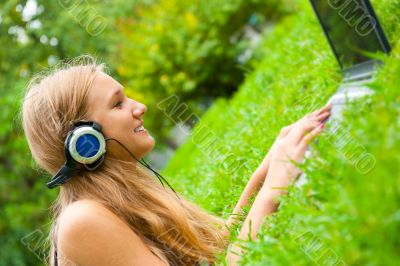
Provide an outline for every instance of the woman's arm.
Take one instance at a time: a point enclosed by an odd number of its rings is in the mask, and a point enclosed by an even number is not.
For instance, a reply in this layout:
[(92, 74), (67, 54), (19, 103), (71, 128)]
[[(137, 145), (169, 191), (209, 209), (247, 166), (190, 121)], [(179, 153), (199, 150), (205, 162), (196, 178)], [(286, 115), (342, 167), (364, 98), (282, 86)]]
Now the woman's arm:
[[(226, 223), (226, 227), (228, 228), (232, 227), (234, 223), (238, 220), (237, 216), (242, 214), (242, 208), (249, 204), (249, 200), (253, 195), (257, 193), (262, 186), (267, 176), (270, 162), (272, 154), (276, 148), (276, 144), (288, 135), (289, 133), (295, 126), (308, 120), (314, 120), (318, 122), (323, 122), (330, 114), (329, 112), (332, 105), (328, 104), (322, 108), (305, 116), (298, 121), (286, 127), (282, 128), (277, 138), (272, 146), (270, 150), (265, 157), (260, 165), (252, 175), (240, 197), (232, 213), (228, 219)], [(230, 232), (227, 228), (224, 232), (224, 236), (229, 236)]]
[[(292, 125), (283, 129), (277, 140), (274, 144), (270, 154), (268, 165), (268, 171), (266, 179), (251, 208), (238, 236), (239, 239), (246, 239), (249, 237), (254, 241), (264, 218), (275, 211), (278, 205), (277, 197), (285, 192), (285, 188), (302, 172), (290, 161), (293, 160), (300, 162), (303, 160), (305, 152), (309, 142), (322, 132), (324, 126), (321, 122), (329, 116), (330, 104), (323, 108), (309, 115)], [(227, 255), (227, 261), (229, 265), (235, 265), (240, 258), (241, 248), (235, 242)]]
[[(250, 179), (240, 197), (232, 213), (225, 224), (229, 229), (237, 220), (237, 215), (241, 215), (243, 207), (249, 204), (249, 200), (253, 195), (259, 191), (263, 184), (268, 171), (269, 164), (272, 148), (266, 156), (261, 164), (252, 175)], [(229, 230), (227, 229), (224, 233), (225, 235), (229, 235)]]
[[(276, 200), (277, 192), (273, 190), (268, 189), (263, 186), (256, 198), (251, 208), (238, 236), (239, 239), (245, 240), (250, 237), (253, 241), (256, 237), (256, 234), (258, 231), (265, 217), (266, 217), (274, 212), (278, 206), (278, 201)], [(232, 245), (226, 258), (228, 265), (236, 265), (240, 258), (242, 250), (238, 243), (234, 242)]]

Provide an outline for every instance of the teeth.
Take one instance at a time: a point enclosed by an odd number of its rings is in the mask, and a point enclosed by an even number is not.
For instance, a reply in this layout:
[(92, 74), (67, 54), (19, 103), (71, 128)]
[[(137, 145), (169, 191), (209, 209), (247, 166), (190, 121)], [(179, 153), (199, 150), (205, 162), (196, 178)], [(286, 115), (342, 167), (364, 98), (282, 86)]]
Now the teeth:
[(143, 131), (145, 130), (143, 126), (140, 126), (136, 128), (135, 127), (134, 132), (138, 132)]

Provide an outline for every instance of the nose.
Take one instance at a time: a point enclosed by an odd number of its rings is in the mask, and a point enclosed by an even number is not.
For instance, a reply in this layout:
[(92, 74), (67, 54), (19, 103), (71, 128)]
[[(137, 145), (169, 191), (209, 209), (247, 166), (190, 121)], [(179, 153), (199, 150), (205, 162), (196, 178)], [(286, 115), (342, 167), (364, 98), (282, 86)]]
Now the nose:
[(147, 109), (146, 105), (145, 105), (141, 103), (136, 102), (136, 105), (134, 105), (132, 113), (136, 118), (140, 119), (140, 118), (147, 110)]

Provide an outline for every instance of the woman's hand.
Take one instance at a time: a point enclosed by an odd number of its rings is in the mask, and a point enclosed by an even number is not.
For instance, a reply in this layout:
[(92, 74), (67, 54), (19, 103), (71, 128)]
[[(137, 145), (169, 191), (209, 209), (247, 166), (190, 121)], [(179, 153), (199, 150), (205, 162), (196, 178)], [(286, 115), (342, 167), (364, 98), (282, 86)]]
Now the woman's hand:
[(332, 103), (328, 103), (328, 104), (321, 108), (313, 112), (306, 115), (294, 123), (290, 125), (283, 128), (278, 136), (278, 140), (279, 139), (286, 136), (295, 126), (301, 123), (309, 121), (317, 121), (322, 123), (323, 122), (330, 116), (330, 111), (332, 107)]
[(276, 149), (277, 143), (279, 143), (291, 132), (293, 128), (303, 123), (307, 123), (307, 121), (316, 121), (322, 123), (330, 116), (331, 104), (324, 105), (324, 107), (306, 115), (294, 123), (283, 128), (281, 130), (278, 136), (271, 147), (270, 150), (261, 163), (257, 169), (255, 173), (259, 176), (266, 178), (269, 167), (272, 155), (274, 154)]
[(330, 113), (331, 105), (329, 104), (318, 110), (305, 116), (297, 122), (282, 129), (271, 150), (268, 175), (266, 185), (270, 188), (285, 188), (302, 172), (294, 165), (297, 163), (301, 163), (304, 159), (304, 155), (309, 144), (309, 143), (323, 131), (324, 127), (323, 121), (329, 117)]

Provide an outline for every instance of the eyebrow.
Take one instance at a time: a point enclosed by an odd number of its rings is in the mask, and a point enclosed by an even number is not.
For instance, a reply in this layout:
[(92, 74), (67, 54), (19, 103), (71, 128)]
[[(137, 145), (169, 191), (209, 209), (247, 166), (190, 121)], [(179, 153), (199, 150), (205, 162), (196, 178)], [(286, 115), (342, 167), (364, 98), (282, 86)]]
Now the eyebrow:
[(122, 90), (120, 89), (116, 89), (112, 94), (110, 98), (108, 99), (110, 99), (109, 102), (110, 104), (114, 103), (112, 101), (114, 98), (116, 96), (122, 92)]

